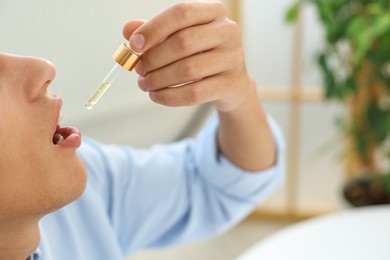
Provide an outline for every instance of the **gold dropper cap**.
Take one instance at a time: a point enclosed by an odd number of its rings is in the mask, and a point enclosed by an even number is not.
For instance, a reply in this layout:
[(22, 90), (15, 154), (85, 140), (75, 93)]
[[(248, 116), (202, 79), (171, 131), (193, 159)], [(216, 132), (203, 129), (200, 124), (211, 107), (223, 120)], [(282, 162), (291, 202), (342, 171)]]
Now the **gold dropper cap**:
[(136, 65), (140, 59), (140, 56), (131, 50), (126, 44), (122, 43), (118, 48), (114, 54), (112, 56), (115, 61), (124, 68), (129, 71), (131, 71)]
[(126, 44), (122, 43), (116, 51), (112, 56), (117, 63), (103, 80), (99, 86), (94, 92), (89, 99), (86, 104), (87, 109), (92, 109), (93, 107), (99, 100), (111, 85), (123, 68), (130, 71), (134, 68), (140, 59), (139, 55), (131, 50)]

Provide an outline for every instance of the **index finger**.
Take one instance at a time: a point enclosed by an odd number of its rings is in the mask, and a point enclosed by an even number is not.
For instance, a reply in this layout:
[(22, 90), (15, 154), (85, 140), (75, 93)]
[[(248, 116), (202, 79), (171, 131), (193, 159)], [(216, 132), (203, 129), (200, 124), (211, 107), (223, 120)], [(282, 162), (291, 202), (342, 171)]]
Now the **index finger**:
[(130, 45), (132, 49), (138, 52), (144, 52), (157, 44), (166, 38), (178, 31), (195, 25), (207, 24), (226, 14), (226, 10), (223, 4), (218, 1), (192, 1), (190, 2), (183, 2), (172, 6), (165, 10), (148, 22), (139, 27), (133, 34), (130, 40)]

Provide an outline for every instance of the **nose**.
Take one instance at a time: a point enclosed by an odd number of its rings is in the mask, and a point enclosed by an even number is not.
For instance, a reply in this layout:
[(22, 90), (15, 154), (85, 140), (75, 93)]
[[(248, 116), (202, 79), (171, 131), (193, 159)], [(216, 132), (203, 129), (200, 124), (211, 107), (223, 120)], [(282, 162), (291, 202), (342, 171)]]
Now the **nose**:
[(56, 70), (54, 65), (49, 61), (45, 59), (34, 57), (19, 56), (7, 54), (0, 53), (0, 73), (3, 74), (6, 79), (14, 81), (12, 86), (23, 89), (24, 92), (28, 93), (29, 96), (35, 96), (42, 92), (42, 90), (47, 88), (50, 83), (54, 80), (56, 74)]
[(56, 70), (54, 64), (48, 60), (39, 58), (35, 58), (37, 59), (37, 63), (40, 63), (36, 66), (41, 66), (42, 79), (45, 80), (50, 83), (51, 82), (54, 80), (56, 74)]
[(49, 61), (45, 59), (33, 57), (26, 57), (25, 60), (23, 67), (26, 74), (25, 76), (28, 77), (30, 82), (34, 82), (33, 86), (32, 87), (40, 88), (44, 87), (47, 88), (50, 83), (54, 80), (56, 74), (56, 70), (54, 64)]

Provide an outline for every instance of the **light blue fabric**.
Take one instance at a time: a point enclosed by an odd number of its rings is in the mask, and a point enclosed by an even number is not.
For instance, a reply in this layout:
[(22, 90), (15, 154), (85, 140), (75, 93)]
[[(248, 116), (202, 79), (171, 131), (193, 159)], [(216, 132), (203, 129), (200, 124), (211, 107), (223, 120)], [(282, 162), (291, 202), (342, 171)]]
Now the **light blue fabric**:
[(88, 168), (88, 182), (85, 192), (79, 199), (59, 210), (44, 217), (40, 222), (41, 242), (33, 258), (47, 260), (122, 259), (140, 249), (166, 246), (198, 240), (223, 232), (241, 220), (282, 182), (284, 170), (284, 161), (283, 154), (284, 146), (282, 134), (276, 124), (269, 118), (278, 152), (276, 166), (257, 174), (249, 173), (239, 169), (222, 156), (218, 155), (216, 147), (216, 136), (217, 120), (215, 116), (200, 133), (195, 140), (188, 139), (177, 143), (165, 145), (157, 145), (148, 150), (136, 150), (125, 146), (103, 145), (85, 138), (78, 152)]

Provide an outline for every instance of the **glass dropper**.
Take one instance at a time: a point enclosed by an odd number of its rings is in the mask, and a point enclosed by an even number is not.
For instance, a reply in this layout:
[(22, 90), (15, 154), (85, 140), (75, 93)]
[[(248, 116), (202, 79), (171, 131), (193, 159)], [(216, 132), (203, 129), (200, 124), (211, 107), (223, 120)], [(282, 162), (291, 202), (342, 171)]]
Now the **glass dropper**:
[(126, 44), (122, 43), (112, 57), (117, 62), (98, 87), (93, 93), (89, 99), (86, 104), (86, 109), (92, 109), (95, 104), (97, 103), (119, 74), (123, 69), (130, 71), (134, 68), (140, 59), (139, 55), (133, 52)]
[(111, 85), (112, 83), (117, 77), (123, 69), (123, 67), (117, 63), (115, 65), (108, 74), (103, 80), (99, 86), (93, 93), (89, 99), (86, 104), (86, 108), (88, 109), (92, 109), (95, 104), (96, 104), (106, 91)]

